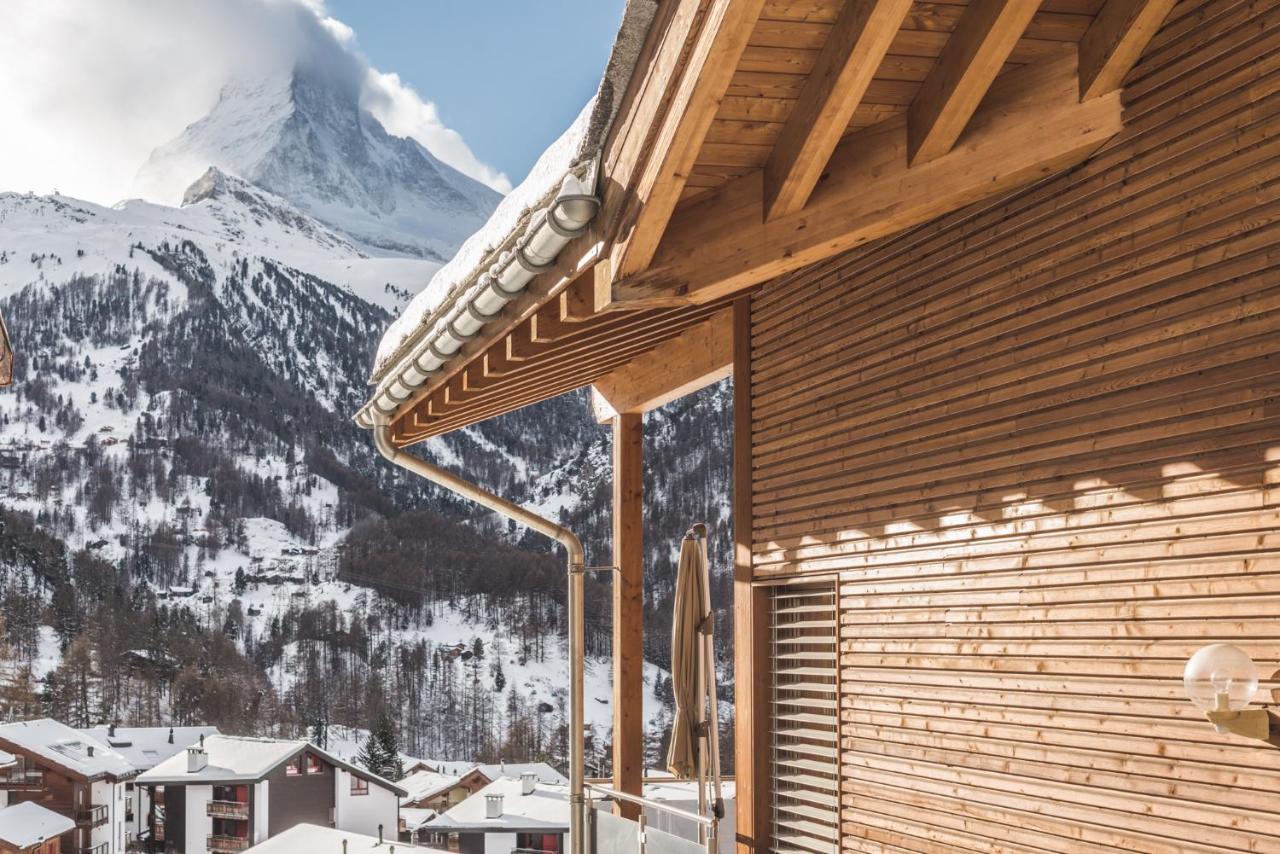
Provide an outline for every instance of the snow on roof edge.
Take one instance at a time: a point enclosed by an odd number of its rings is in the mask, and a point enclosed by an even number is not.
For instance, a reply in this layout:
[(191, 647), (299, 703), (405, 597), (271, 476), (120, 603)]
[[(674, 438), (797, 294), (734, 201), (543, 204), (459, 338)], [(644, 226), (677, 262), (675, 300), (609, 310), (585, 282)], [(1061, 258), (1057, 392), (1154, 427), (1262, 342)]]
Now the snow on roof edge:
[(593, 172), (607, 132), (617, 113), (657, 7), (657, 0), (627, 0), (617, 35), (600, 84), (571, 126), (541, 155), (528, 176), (503, 199), (484, 226), (464, 242), (457, 253), (433, 277), (385, 331), (378, 346), (371, 382), (381, 383), (414, 343), (430, 330), (461, 294), (519, 237), (533, 213), (550, 202), (568, 175), (583, 179)]

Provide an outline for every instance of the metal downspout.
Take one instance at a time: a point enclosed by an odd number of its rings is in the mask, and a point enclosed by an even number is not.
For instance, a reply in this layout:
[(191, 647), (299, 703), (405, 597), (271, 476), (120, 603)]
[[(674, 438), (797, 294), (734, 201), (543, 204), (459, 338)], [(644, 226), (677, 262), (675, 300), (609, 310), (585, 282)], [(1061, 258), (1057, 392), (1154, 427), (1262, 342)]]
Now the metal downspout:
[(580, 539), (569, 530), (513, 502), (496, 495), (471, 482), (399, 449), (391, 442), (389, 424), (381, 420), (373, 429), (376, 448), (388, 461), (557, 541), (566, 548), (568, 569), (569, 654), (571, 671), (569, 739), (570, 761), (570, 836), (571, 854), (585, 853), (584, 740), (584, 718), (583, 699), (585, 643), (584, 638), (584, 551)]

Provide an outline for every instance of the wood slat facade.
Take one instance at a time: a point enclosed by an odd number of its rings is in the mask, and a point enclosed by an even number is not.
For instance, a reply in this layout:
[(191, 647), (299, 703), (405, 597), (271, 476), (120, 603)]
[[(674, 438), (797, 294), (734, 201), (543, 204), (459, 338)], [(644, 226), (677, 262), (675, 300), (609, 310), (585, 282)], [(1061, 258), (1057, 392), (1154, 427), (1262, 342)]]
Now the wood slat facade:
[[(770, 283), (750, 298), (749, 376), (751, 571), (758, 585), (801, 575), (837, 579), (839, 614), (841, 845), (843, 851), (1174, 852), (1280, 851), (1280, 751), (1213, 730), (1183, 695), (1184, 661), (1203, 644), (1229, 640), (1254, 654), (1268, 695), (1280, 666), (1280, 35), (1280, 3), (1205, 0), (1179, 4), (1125, 83), (1125, 129), (1084, 165), (1003, 198), (975, 206)], [(1098, 3), (1046, 3), (1026, 37), (1073, 39)], [(770, 0), (756, 37), (786, 11), (796, 22), (828, 24), (823, 3)]]

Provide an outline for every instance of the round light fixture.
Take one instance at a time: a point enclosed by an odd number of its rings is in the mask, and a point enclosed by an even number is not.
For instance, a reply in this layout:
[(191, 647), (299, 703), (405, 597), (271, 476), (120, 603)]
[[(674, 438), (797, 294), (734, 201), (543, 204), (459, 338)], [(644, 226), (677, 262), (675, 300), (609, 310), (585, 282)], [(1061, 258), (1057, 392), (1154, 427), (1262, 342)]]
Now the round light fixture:
[(1189, 699), (1204, 712), (1242, 711), (1251, 703), (1258, 689), (1258, 672), (1250, 656), (1234, 645), (1220, 643), (1203, 647), (1188, 660), (1184, 672), (1184, 686)]

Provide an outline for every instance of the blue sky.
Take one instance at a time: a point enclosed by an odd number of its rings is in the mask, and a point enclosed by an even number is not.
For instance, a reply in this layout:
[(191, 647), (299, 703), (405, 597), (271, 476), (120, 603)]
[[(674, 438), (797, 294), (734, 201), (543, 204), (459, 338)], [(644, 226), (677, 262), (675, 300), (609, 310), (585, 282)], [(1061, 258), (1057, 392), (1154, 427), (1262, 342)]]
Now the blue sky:
[(478, 158), (505, 172), (515, 184), (520, 182), (540, 153), (567, 127), (593, 93), (603, 70), (621, 17), (624, 0), (326, 0), (328, 12), (354, 29), (361, 49), (377, 69), (397, 73), (424, 98), (435, 103), (444, 123), (459, 132)]

